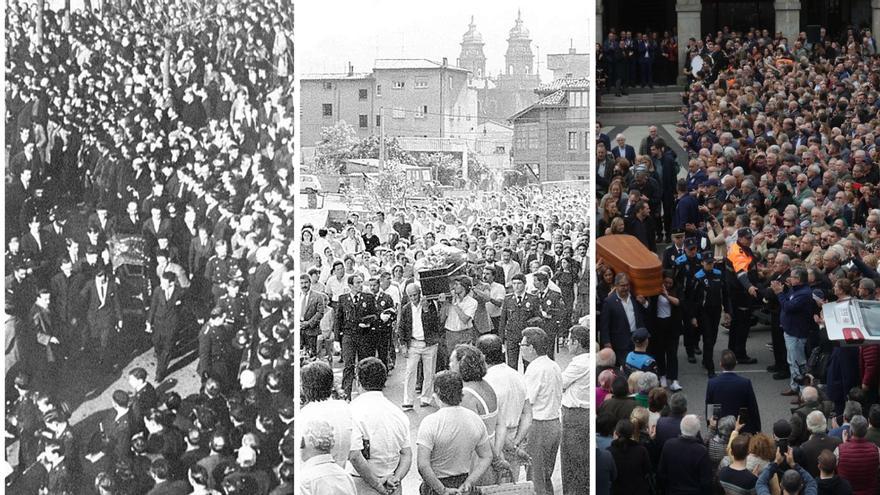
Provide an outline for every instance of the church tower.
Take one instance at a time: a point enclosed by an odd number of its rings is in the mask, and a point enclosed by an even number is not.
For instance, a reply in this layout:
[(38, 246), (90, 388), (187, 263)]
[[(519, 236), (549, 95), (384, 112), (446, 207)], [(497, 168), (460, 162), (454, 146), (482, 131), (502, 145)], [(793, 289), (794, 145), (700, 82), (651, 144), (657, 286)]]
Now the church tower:
[(471, 72), (469, 79), (480, 79), (486, 77), (485, 69), (486, 65), (486, 58), (483, 49), (484, 43), (481, 35), (476, 29), (473, 15), (467, 31), (463, 36), (461, 44), (461, 52), (458, 61), (458, 66)]
[(509, 31), (508, 48), (505, 56), (506, 64), (506, 75), (510, 76), (523, 75), (529, 75), (533, 74), (534, 60), (534, 56), (530, 46), (531, 42), (530, 35), (528, 29), (524, 27), (519, 9), (518, 14), (514, 27)]

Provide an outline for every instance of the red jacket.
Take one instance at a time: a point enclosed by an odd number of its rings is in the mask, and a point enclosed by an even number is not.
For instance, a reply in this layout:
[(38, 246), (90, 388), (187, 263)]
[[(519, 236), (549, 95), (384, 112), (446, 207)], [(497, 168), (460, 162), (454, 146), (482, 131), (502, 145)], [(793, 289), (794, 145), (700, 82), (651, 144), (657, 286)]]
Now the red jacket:
[(877, 494), (878, 481), (877, 472), (880, 465), (880, 453), (876, 444), (864, 438), (852, 438), (838, 446), (838, 473), (840, 477), (850, 482), (854, 495), (873, 495)]
[(868, 385), (870, 389), (876, 389), (878, 384), (878, 378), (880, 378), (880, 344), (876, 344), (859, 347), (859, 361), (861, 377), (861, 383)]

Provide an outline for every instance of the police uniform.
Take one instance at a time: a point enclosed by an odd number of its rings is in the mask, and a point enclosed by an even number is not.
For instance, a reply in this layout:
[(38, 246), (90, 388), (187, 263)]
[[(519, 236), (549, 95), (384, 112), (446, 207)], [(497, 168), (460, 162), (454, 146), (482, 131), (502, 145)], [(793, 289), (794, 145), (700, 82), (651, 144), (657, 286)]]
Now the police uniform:
[(196, 372), (203, 378), (212, 377), (218, 380), (222, 386), (226, 386), (230, 375), (228, 367), (229, 362), (230, 334), (227, 325), (213, 325), (207, 321), (199, 333), (199, 360)]
[(725, 278), (731, 301), (731, 310), (732, 316), (729, 337), (729, 348), (735, 352), (738, 362), (752, 364), (757, 361), (746, 354), (746, 343), (748, 338), (751, 322), (751, 311), (756, 299), (749, 294), (749, 289), (756, 286), (758, 279), (756, 258), (749, 247), (743, 247), (739, 245), (739, 238), (752, 238), (751, 231), (747, 228), (741, 228), (737, 234), (737, 242), (730, 246), (725, 263), (726, 272)]
[(228, 255), (223, 259), (214, 254), (206, 263), (204, 275), (206, 280), (211, 284), (211, 291), (214, 302), (226, 293), (225, 288), (226, 282), (233, 278), (232, 274), (237, 266), (235, 260), (231, 259)]
[(379, 358), (388, 368), (389, 364), (389, 349), (391, 348), (392, 330), (397, 314), (396, 308), (393, 300), (389, 294), (379, 291), (376, 295), (376, 308), (379, 315), (386, 314), (390, 316), (386, 323), (379, 316), (375, 321), (375, 332), (373, 336), (375, 340), (374, 344)]
[(337, 308), (334, 312), (336, 316), (335, 329), (342, 348), (343, 368), (342, 386), (346, 394), (350, 398), (356, 362), (365, 357), (374, 356), (376, 351), (369, 336), (378, 314), (375, 297), (370, 292), (361, 292), (356, 295), (350, 294), (344, 294), (340, 296)]
[(525, 293), (520, 296), (513, 294), (508, 294), (504, 300), (499, 328), (502, 339), (507, 343), (507, 357), (508, 365), (515, 369), (518, 369), (519, 355), (519, 345), (522, 339), (522, 332), (526, 327), (542, 323), (541, 312), (541, 305), (536, 295)]
[(547, 288), (543, 294), (538, 294), (541, 311), (547, 313), (550, 317), (542, 317), (542, 323), (541, 327), (546, 333), (551, 344), (548, 350), (548, 357), (554, 360), (557, 341), (557, 336), (560, 330), (564, 330), (568, 328), (564, 321), (568, 312), (561, 294)]
[[(692, 298), (688, 301), (694, 303), (692, 307), (696, 310), (698, 323), (703, 340), (703, 353), (702, 364), (710, 375), (714, 375), (713, 349), (716, 341), (723, 308), (728, 308), (727, 291), (722, 271), (714, 266), (709, 271), (702, 268), (695, 273), (693, 283)], [(705, 259), (711, 259), (714, 253), (706, 252), (701, 256)]]
[(243, 293), (239, 292), (237, 296), (233, 297), (227, 294), (219, 298), (217, 305), (225, 315), (225, 322), (232, 327), (233, 333), (239, 330), (250, 326), (249, 319), (249, 307), (247, 299)]
[[(683, 295), (686, 300), (693, 300), (693, 292), (695, 285), (694, 276), (701, 268), (702, 254), (696, 253), (693, 257), (687, 254), (687, 249), (698, 247), (698, 239), (689, 237), (685, 241), (685, 253), (675, 259), (675, 275), (676, 285), (684, 288)], [(697, 315), (694, 307), (686, 304), (682, 308), (684, 346), (690, 363), (696, 362), (695, 354), (699, 353), (699, 329), (694, 327), (692, 321)]]

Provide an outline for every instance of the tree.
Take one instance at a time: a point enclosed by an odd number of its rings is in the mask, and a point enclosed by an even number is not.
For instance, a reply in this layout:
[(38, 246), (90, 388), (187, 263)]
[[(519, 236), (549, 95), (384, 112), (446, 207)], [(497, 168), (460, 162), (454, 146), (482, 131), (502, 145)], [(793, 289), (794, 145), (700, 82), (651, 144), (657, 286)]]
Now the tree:
[(479, 160), (478, 156), (474, 153), (468, 153), (468, 178), (470, 182), (479, 187), (490, 175), (488, 167)]
[(342, 173), (345, 160), (354, 158), (354, 150), (360, 143), (357, 138), (354, 128), (341, 120), (332, 126), (322, 128), (321, 135), (321, 140), (317, 147), (316, 159), (309, 172), (316, 174), (337, 174)]
[[(376, 135), (371, 135), (361, 140), (352, 152), (353, 158), (374, 159), (379, 159), (379, 146), (380, 138)], [(387, 161), (396, 161), (402, 163), (413, 163), (413, 158), (409, 152), (402, 150), (396, 137), (385, 139), (385, 157)]]
[(375, 208), (379, 211), (386, 211), (392, 206), (406, 206), (406, 200), (415, 193), (415, 186), (406, 176), (399, 162), (395, 161), (386, 161), (383, 168), (379, 170), (378, 174), (367, 179), (365, 183), (365, 188), (367, 195), (372, 201)]
[(461, 161), (450, 154), (437, 152), (439, 153), (423, 154), (416, 158), (415, 165), (423, 167), (430, 167), (434, 170), (433, 175), (438, 182), (443, 185), (450, 185), (455, 186), (458, 179), (460, 179)]

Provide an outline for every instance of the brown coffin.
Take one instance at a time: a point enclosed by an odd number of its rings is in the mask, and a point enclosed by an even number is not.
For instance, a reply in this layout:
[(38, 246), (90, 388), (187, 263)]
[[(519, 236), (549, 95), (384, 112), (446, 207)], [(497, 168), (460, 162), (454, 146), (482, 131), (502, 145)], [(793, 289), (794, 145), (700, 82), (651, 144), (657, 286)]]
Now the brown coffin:
[(599, 237), (596, 242), (597, 258), (613, 269), (615, 273), (625, 273), (629, 276), (634, 294), (647, 297), (657, 295), (662, 292), (662, 266), (658, 256), (646, 248), (636, 237), (629, 235), (610, 235)]

